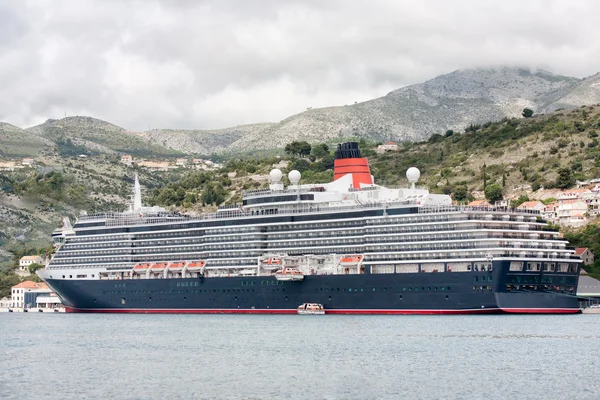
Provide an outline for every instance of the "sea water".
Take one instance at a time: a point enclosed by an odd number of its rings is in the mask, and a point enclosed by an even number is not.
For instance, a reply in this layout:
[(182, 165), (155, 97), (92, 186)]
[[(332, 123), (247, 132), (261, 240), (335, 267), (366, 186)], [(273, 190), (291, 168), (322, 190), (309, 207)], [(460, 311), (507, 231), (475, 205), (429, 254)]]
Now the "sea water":
[(600, 399), (600, 315), (567, 315), (387, 316), (137, 315), (26, 313), (2, 313), (0, 317), (0, 398), (5, 399), (480, 399)]

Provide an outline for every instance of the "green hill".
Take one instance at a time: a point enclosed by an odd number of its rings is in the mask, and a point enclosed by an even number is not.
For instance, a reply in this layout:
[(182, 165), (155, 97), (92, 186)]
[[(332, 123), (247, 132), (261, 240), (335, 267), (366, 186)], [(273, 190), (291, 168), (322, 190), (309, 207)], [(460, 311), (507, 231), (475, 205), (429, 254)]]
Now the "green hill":
[(50, 140), (57, 144), (61, 155), (66, 156), (71, 156), (79, 154), (86, 154), (90, 155), (97, 154), (127, 153), (137, 156), (175, 156), (182, 153), (167, 149), (160, 145), (151, 143), (134, 133), (117, 126), (101, 120), (89, 117), (77, 116), (69, 117), (58, 120), (48, 120), (44, 123), (33, 127), (27, 128), (26, 131), (39, 137)]
[(4, 122), (0, 122), (0, 157), (10, 158), (31, 157), (38, 155), (45, 149), (51, 149), (54, 145), (51, 141), (30, 133), (20, 128)]
[(417, 166), (422, 172), (421, 180), (433, 191), (452, 193), (459, 187), (467, 187), (469, 191), (483, 190), (485, 176), (486, 184), (497, 183), (503, 187), (506, 195), (523, 190), (534, 192), (540, 189), (567, 188), (573, 186), (576, 180), (583, 180), (600, 177), (600, 149), (598, 137), (600, 133), (600, 106), (584, 106), (579, 108), (526, 118), (516, 118), (469, 126), (463, 133), (449, 131), (434, 135), (426, 142), (402, 144), (398, 151), (371, 157), (372, 172), (379, 183), (391, 185), (407, 182), (403, 173), (411, 166)]

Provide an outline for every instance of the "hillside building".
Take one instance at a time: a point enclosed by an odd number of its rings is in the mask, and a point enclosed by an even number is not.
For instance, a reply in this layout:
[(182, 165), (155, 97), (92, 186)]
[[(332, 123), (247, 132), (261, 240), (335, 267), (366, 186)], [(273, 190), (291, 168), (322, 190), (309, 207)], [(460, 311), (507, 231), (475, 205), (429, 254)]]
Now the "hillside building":
[(22, 163), (23, 166), (33, 166), (35, 162), (33, 158), (23, 158)]
[(545, 206), (543, 210), (541, 210), (541, 214), (542, 218), (543, 218), (550, 221), (557, 221), (557, 213), (558, 203), (550, 203)]
[(492, 205), (486, 200), (474, 200), (468, 204), (468, 206), (475, 207), (488, 207)]
[(32, 256), (25, 256), (20, 259), (19, 264), (19, 268), (15, 271), (18, 275), (22, 277), (30, 275), (29, 268), (30, 264), (37, 264), (44, 265), (44, 258), (40, 256), (34, 255)]
[(563, 226), (580, 227), (587, 223), (587, 204), (584, 200), (576, 199), (571, 199), (567, 200), (560, 200), (556, 211), (558, 223)]
[(594, 263), (594, 255), (590, 250), (589, 248), (576, 248), (574, 254), (582, 259), (584, 265), (590, 265)]
[(520, 204), (517, 208), (517, 209), (522, 210), (530, 210), (543, 211), (546, 207), (542, 202), (538, 201), (527, 201)]
[(25, 256), (20, 259), (19, 264), (20, 267), (26, 267), (34, 263), (41, 264), (43, 264), (44, 260), (41, 256), (37, 255), (32, 255), (34, 256)]
[(140, 167), (156, 171), (167, 171), (170, 169), (175, 168), (175, 166), (169, 164), (169, 162), (165, 161), (160, 162), (154, 161), (140, 161), (136, 163)]
[(397, 151), (398, 149), (398, 145), (396, 142), (392, 142), (390, 141), (378, 146), (376, 150), (376, 153), (381, 154), (391, 151)]
[(185, 158), (177, 158), (176, 161), (175, 165), (180, 166), (186, 166), (188, 162), (189, 161)]
[(133, 158), (132, 156), (128, 154), (125, 154), (121, 156), (121, 163), (125, 164), (125, 165), (129, 166), (133, 165)]

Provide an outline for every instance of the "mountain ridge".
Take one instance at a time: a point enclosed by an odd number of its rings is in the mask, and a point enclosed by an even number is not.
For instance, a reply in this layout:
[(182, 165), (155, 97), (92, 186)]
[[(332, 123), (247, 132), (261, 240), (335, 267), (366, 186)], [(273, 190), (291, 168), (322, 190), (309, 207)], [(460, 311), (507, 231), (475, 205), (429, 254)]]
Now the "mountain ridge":
[[(157, 129), (140, 132), (133, 132), (111, 123), (90, 117), (68, 117), (56, 120), (50, 119), (42, 124), (22, 130), (0, 126), (0, 132), (27, 132), (46, 142), (52, 141), (65, 153), (130, 153), (136, 155), (151, 155), (170, 156), (185, 154), (237, 153), (282, 148), (288, 143), (299, 140), (311, 142), (334, 142), (340, 138), (355, 137), (379, 141), (395, 141), (400, 142), (425, 140), (435, 134), (442, 134), (447, 130), (461, 131), (470, 125), (479, 124), (504, 118), (520, 117), (524, 108), (532, 108), (538, 115), (564, 108), (571, 108), (600, 103), (600, 73), (582, 79), (558, 75), (542, 70), (502, 67), (457, 70), (420, 83), (393, 90), (383, 96), (357, 104), (310, 109), (288, 117), (278, 122), (264, 122), (211, 130)], [(39, 149), (39, 140), (34, 148)]]

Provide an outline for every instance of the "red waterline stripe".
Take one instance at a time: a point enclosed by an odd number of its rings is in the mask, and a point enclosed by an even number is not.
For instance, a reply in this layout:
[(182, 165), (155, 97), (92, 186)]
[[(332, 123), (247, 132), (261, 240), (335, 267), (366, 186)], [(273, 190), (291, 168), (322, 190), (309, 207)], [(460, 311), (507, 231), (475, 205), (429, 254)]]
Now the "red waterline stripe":
[[(70, 307), (66, 307), (66, 312), (73, 313), (117, 313), (158, 314), (297, 314), (297, 309), (121, 309), (117, 308), (87, 309), (83, 309)], [(486, 309), (443, 310), (436, 309), (418, 310), (412, 310), (406, 309), (402, 310), (386, 309), (343, 309), (325, 310), (326, 314), (367, 315), (407, 315), (411, 314), (428, 315), (459, 314), (478, 314), (497, 313), (502, 311), (497, 308), (490, 308)]]
[(508, 313), (512, 313), (535, 314), (568, 314), (579, 313), (580, 311), (579, 309), (567, 308), (501, 308), (502, 311)]

